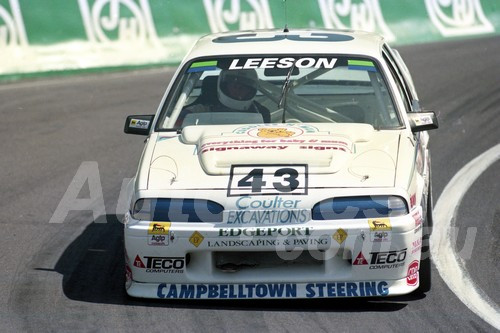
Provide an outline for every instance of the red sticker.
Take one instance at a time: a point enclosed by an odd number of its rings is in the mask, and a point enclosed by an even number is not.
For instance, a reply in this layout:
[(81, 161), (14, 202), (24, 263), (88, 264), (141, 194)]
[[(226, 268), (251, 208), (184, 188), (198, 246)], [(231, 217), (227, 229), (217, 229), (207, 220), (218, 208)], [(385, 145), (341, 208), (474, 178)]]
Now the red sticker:
[(138, 255), (137, 255), (134, 261), (133, 265), (136, 267), (142, 268), (146, 268), (144, 264)]
[(407, 279), (407, 285), (412, 286), (413, 286), (417, 285), (418, 281), (419, 271), (418, 273), (419, 265), (419, 261), (417, 260), (415, 260), (409, 265), (407, 275), (406, 281)]
[(361, 251), (356, 258), (353, 263), (353, 265), (367, 265), (368, 263), (362, 253)]

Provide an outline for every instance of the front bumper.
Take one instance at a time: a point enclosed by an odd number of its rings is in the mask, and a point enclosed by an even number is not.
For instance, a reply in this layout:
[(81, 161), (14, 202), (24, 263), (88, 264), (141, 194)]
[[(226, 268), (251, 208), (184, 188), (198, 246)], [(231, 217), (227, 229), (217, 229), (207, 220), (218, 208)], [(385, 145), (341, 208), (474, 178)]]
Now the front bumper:
[(325, 221), (310, 221), (302, 224), (286, 225), (234, 227), (219, 223), (164, 223), (132, 220), (129, 215), (125, 227), (125, 243), (127, 267), (127, 293), (135, 297), (160, 298), (232, 298), (295, 298), (383, 296), (407, 294), (418, 288), (418, 269), (421, 253), (421, 208), (419, 207), (406, 216), (382, 220), (386, 226), (373, 225), (368, 219)]

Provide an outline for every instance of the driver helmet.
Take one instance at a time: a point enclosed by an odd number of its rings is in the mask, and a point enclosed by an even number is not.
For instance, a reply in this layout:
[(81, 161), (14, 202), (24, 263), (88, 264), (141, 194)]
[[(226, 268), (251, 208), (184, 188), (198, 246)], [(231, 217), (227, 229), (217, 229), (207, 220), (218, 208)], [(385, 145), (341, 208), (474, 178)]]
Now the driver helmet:
[(249, 109), (257, 92), (257, 86), (258, 78), (255, 69), (242, 69), (240, 70), (222, 70), (218, 79), (218, 97), (220, 102), (225, 106), (231, 109), (242, 111)]

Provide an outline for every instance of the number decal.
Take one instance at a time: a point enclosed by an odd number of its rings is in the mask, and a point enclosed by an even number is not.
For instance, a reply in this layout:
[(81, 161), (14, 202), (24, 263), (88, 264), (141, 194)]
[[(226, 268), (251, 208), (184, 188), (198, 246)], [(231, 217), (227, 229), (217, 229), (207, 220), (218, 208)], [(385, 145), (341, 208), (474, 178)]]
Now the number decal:
[(282, 179), (288, 183), (288, 185), (284, 185), (280, 182), (274, 182), (273, 184), (274, 188), (280, 192), (291, 192), (295, 190), (299, 187), (299, 182), (297, 179), (299, 175), (297, 170), (292, 168), (281, 168), (276, 171), (274, 175), (276, 177), (281, 177), (285, 175), (289, 176)]
[[(252, 192), (260, 192), (262, 188), (262, 187), (266, 185), (266, 182), (262, 180), (263, 176), (263, 169), (253, 169), (247, 176), (238, 181), (238, 187), (242, 187), (251, 186), (252, 190)], [(253, 179), (250, 183), (249, 179)]]
[(303, 195), (307, 194), (307, 165), (232, 165), (228, 187), (228, 196), (261, 195), (275, 195), (284, 194)]

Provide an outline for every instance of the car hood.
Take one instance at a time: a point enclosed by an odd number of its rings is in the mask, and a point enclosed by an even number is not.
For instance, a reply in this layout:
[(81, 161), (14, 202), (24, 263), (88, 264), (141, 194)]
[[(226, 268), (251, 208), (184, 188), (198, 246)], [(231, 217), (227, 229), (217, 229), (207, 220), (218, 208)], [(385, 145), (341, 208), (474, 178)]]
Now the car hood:
[(232, 165), (280, 165), (307, 164), (309, 173), (318, 176), (310, 178), (310, 185), (317, 181), (321, 186), (346, 187), (394, 186), (398, 151), (401, 131), (397, 130), (376, 131), (370, 124), (304, 124), (225, 125), (211, 126), (189, 126), (183, 129), (181, 135), (161, 134), (156, 136), (149, 166), (148, 189), (201, 188), (217, 188), (223, 186), (221, 178), (212, 176), (229, 176)]

